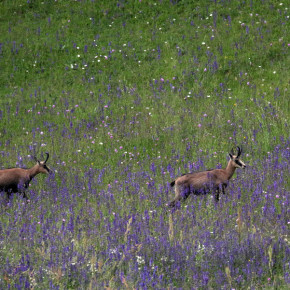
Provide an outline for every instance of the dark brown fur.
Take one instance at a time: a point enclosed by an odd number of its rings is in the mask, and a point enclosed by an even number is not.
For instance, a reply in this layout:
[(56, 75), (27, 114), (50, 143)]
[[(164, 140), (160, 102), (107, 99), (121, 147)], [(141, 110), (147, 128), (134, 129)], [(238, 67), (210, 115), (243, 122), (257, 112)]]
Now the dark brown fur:
[(238, 146), (238, 152), (236, 156), (229, 153), (230, 159), (226, 168), (227, 169), (217, 169), (200, 172), (186, 174), (179, 177), (175, 180), (171, 182), (171, 186), (175, 186), (175, 198), (169, 203), (168, 207), (175, 207), (178, 201), (187, 199), (188, 196), (193, 193), (195, 195), (206, 194), (210, 192), (215, 193), (215, 197), (218, 202), (219, 198), (219, 195), (222, 191), (223, 195), (225, 193), (225, 189), (234, 173), (236, 168), (244, 168), (246, 167), (242, 160), (239, 158), (241, 154), (241, 150)]

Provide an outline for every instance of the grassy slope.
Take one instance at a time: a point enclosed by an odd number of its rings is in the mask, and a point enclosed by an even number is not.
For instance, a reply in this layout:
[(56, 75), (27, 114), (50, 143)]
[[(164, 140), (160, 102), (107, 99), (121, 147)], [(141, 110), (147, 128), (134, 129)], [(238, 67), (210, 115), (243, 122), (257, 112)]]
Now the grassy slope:
[[(119, 7), (103, 3), (70, 3), (41, 4), (33, 1), (31, 5), (1, 4), (7, 13), (2, 16), (3, 42), (1, 67), (3, 92), (2, 107), (18, 108), (19, 114), (12, 134), (18, 136), (14, 144), (28, 144), (28, 140), (22, 137), (21, 126), (31, 131), (36, 123), (50, 122), (67, 125), (69, 117), (64, 115), (64, 110), (80, 105), (74, 113), (76, 127), (83, 118), (96, 125), (106, 118), (110, 118), (110, 126), (115, 127), (123, 142), (134, 143), (139, 147), (149, 150), (153, 142), (146, 144), (152, 135), (159, 135), (163, 142), (159, 142), (158, 150), (164, 149), (164, 143), (172, 138), (165, 129), (172, 127), (174, 141), (195, 136), (199, 141), (199, 147), (206, 149), (228, 149), (231, 145), (229, 139), (236, 130), (237, 143), (247, 138), (245, 143), (251, 147), (254, 129), (259, 132), (255, 138), (259, 148), (267, 152), (274, 146), (273, 135), (277, 136), (286, 132), (287, 104), (285, 89), (287, 85), (287, 61), (286, 25), (279, 24), (284, 20), (277, 11), (278, 6), (271, 8), (266, 5), (266, 13), (260, 14), (260, 7), (244, 7), (240, 11), (236, 1), (230, 5), (192, 6), (183, 4), (173, 5), (164, 2), (152, 4), (134, 3)], [(134, 119), (139, 119), (138, 131), (142, 134), (126, 137), (126, 133), (119, 129)], [(240, 128), (228, 126), (227, 119), (241, 123), (250, 116), (254, 116)], [(54, 104), (57, 108), (47, 114), (38, 112)], [(208, 140), (211, 135), (219, 135), (210, 148)], [(34, 109), (31, 114), (34, 122), (24, 113), (29, 109)], [(5, 111), (2, 124), (10, 119)], [(148, 116), (146, 107), (152, 110), (152, 117)], [(148, 126), (152, 126), (152, 132), (146, 135)], [(218, 148), (222, 141), (225, 148)], [(60, 111), (58, 117), (53, 111)], [(209, 118), (202, 118), (206, 112)], [(269, 122), (273, 127), (269, 132)], [(271, 108), (265, 111), (271, 102)], [(122, 115), (119, 109), (125, 110)], [(201, 128), (196, 127), (203, 122)]]

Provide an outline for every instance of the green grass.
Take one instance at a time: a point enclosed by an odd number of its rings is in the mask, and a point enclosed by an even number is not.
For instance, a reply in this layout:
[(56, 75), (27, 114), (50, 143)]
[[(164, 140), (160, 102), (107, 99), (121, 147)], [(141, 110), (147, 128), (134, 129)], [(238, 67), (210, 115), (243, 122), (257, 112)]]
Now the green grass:
[[(103, 2), (97, 10), (94, 3), (73, 3), (69, 10), (66, 3), (42, 4), (32, 2), (29, 6), (2, 2), (3, 12), (1, 19), (6, 44), (2, 50), (2, 86), (3, 106), (19, 107), (20, 113), (14, 123), (13, 135), (20, 135), (16, 142), (23, 140), (19, 129), (24, 126), (29, 132), (35, 123), (40, 124), (46, 121), (62, 125), (69, 115), (64, 116), (63, 109), (72, 109), (75, 104), (79, 104), (79, 108), (75, 110), (73, 123), (89, 119), (96, 123), (107, 117), (112, 127), (120, 133), (118, 126), (126, 127), (133, 116), (141, 123), (138, 127), (139, 135), (128, 138), (121, 133), (119, 137), (131, 143), (133, 139), (138, 147), (150, 149), (143, 141), (152, 135), (146, 137), (146, 128), (152, 125), (153, 133), (164, 135), (162, 139), (169, 139), (165, 128), (172, 126), (178, 131), (181, 138), (196, 136), (202, 149), (208, 142), (208, 134), (213, 135), (221, 129), (225, 135), (219, 136), (216, 145), (222, 143), (228, 149), (230, 143), (228, 139), (232, 132), (224, 121), (234, 118), (239, 122), (252, 114), (257, 115), (244, 125), (243, 130), (237, 130), (237, 140), (250, 139), (253, 129), (258, 128), (261, 122), (263, 133), (268, 131), (267, 124), (272, 123), (277, 130), (274, 135), (288, 131), (285, 127), (288, 110), (286, 93), (287, 79), (282, 77), (287, 75), (287, 45), (283, 40), (279, 42), (287, 33), (285, 28), (275, 32), (277, 24), (281, 21), (275, 9), (268, 9), (268, 14), (255, 16), (254, 9), (245, 8), (238, 13), (232, 13), (230, 24), (227, 16), (237, 3), (233, 3), (231, 7), (198, 5), (184, 10), (182, 3), (176, 9), (174, 5), (159, 3), (154, 4), (154, 10), (146, 8), (146, 4), (140, 3), (130, 4), (124, 9), (108, 6)], [(257, 141), (260, 148), (265, 152), (276, 145), (266, 132)], [(61, 110), (60, 115), (42, 113), (38, 117), (36, 112), (52, 105), (56, 106), (55, 112)], [(207, 113), (209, 121), (199, 130), (198, 126), (203, 113)], [(271, 102), (276, 114), (271, 111), (264, 113), (267, 102)], [(117, 124), (122, 117), (118, 108), (124, 107), (125, 123)], [(34, 122), (24, 115), (25, 111), (32, 108)], [(245, 27), (241, 26), (241, 21), (250, 27), (251, 33), (245, 35)], [(9, 122), (8, 113), (4, 112), (3, 127)], [(210, 71), (215, 60), (219, 68), (215, 71)], [(112, 48), (111, 58), (104, 60)], [(108, 110), (101, 109), (106, 104), (111, 105)], [(146, 106), (151, 111), (152, 116), (147, 115)], [(153, 79), (159, 81), (152, 88)], [(276, 87), (280, 95), (275, 97)], [(191, 91), (191, 98), (184, 100), (188, 95)], [(242, 131), (246, 131), (248, 136), (244, 136)], [(11, 13), (16, 17), (8, 18)], [(177, 89), (171, 90), (170, 85)], [(119, 97), (114, 99), (116, 92)]]

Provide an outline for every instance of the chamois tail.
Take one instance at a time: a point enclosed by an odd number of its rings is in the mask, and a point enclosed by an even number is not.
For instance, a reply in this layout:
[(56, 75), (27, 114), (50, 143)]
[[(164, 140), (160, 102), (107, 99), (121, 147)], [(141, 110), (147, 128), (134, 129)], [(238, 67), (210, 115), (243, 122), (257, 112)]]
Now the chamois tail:
[(172, 188), (175, 184), (175, 180), (170, 183), (170, 184)]

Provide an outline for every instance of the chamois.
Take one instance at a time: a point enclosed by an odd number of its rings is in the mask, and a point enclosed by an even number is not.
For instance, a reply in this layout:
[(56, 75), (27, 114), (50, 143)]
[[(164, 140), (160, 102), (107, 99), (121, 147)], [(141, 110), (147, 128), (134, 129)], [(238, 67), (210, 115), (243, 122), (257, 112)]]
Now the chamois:
[(49, 157), (49, 153), (46, 153), (47, 156), (45, 161), (40, 161), (35, 158), (36, 164), (32, 167), (28, 169), (17, 168), (13, 168), (0, 170), (0, 192), (6, 192), (9, 200), (11, 193), (20, 193), (24, 196), (22, 197), (27, 199), (25, 191), (28, 187), (30, 182), (37, 174), (42, 173), (49, 174), (50, 170), (46, 164)]
[(175, 198), (167, 205), (170, 207), (175, 207), (178, 202), (182, 200), (186, 200), (191, 193), (195, 195), (205, 194), (210, 192), (215, 193), (216, 202), (218, 201), (220, 192), (225, 193), (225, 189), (234, 173), (236, 168), (246, 168), (246, 166), (240, 158), (242, 151), (239, 146), (237, 148), (237, 155), (234, 155), (233, 148), (229, 154), (230, 159), (227, 165), (226, 169), (216, 169), (199, 172), (185, 174), (179, 177), (172, 181), (170, 185), (173, 187), (175, 184)]

